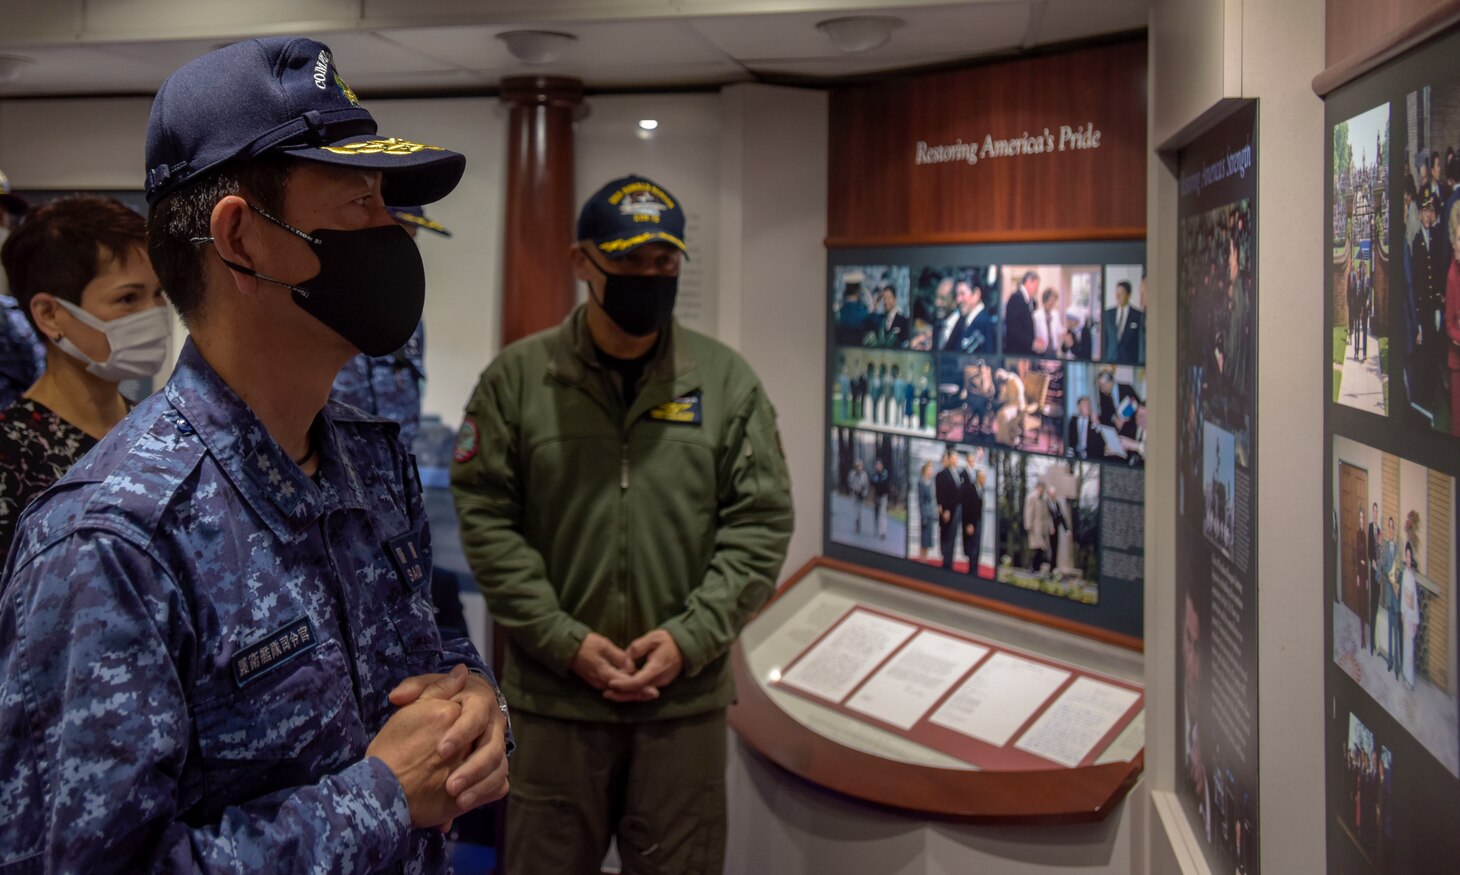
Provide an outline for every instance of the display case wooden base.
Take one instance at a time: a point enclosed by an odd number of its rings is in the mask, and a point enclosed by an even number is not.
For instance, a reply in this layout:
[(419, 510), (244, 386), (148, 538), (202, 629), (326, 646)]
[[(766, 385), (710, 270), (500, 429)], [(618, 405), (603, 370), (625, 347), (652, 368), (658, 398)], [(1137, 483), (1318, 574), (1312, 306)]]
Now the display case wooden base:
[[(849, 709), (788, 688), (782, 674), (852, 610), (859, 608), (908, 621), (924, 630), (960, 637), (1000, 652), (1067, 669), (1073, 677), (1102, 678), (1127, 689), (1140, 689), (1143, 657), (1127, 642), (1116, 644), (1041, 623), (998, 604), (825, 558), (816, 558), (799, 571), (746, 629), (732, 654), (739, 697), (728, 713), (731, 725), (750, 748), (782, 768), (806, 780), (854, 798), (931, 818), (988, 823), (1073, 823), (1103, 819), (1119, 805), (1143, 772), (1144, 702), (1139, 701), (1076, 768), (1049, 763), (1044, 767), (1003, 770), (978, 758), (933, 747), (875, 719), (861, 719)], [(938, 697), (945, 704), (958, 685)], [(1008, 749), (1024, 742), (1010, 736)], [(928, 706), (922, 720), (939, 710)], [(1019, 732), (1028, 734), (1032, 716)], [(1059, 693), (1039, 708), (1048, 709)], [(963, 682), (982, 670), (974, 667)]]

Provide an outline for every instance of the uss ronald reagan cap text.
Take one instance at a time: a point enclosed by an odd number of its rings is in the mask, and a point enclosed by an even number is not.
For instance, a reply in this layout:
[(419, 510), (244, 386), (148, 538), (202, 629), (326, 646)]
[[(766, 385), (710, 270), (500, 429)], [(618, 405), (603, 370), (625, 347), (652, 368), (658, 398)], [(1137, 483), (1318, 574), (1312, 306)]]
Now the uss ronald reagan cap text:
[(643, 245), (658, 241), (666, 242), (687, 253), (687, 247), (684, 241), (685, 216), (677, 200), (665, 189), (645, 177), (630, 175), (607, 183), (584, 204), (578, 219), (577, 239), (592, 241), (603, 254), (615, 259)]
[(375, 121), (342, 78), (328, 46), (304, 37), (269, 37), (231, 44), (191, 61), (170, 75), (158, 90), (149, 117), (146, 146), (146, 196), (150, 205), (184, 184), (233, 159), (253, 159), (272, 152), (304, 160), (383, 172), (383, 200), (389, 205), (414, 206), (436, 202), (452, 191), (464, 173), (465, 157), (441, 147), (378, 133)]

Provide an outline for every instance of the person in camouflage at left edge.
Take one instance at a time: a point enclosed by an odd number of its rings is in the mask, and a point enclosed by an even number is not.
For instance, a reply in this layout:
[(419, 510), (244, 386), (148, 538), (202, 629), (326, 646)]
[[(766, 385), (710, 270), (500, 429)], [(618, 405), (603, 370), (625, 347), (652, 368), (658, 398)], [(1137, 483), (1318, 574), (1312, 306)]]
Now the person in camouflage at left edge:
[(437, 147), (382, 136), (338, 74), (328, 47), (307, 39), (282, 37), (236, 43), (189, 63), (167, 79), (154, 101), (147, 144), (150, 255), (191, 335), (167, 387), (144, 401), (25, 515), (0, 583), (0, 873), (281, 872), (448, 872), (443, 830), (457, 815), (506, 794), (510, 730), (494, 678), (468, 641), (440, 639), (424, 584), (432, 561), (419, 481), (395, 425), (326, 401), (336, 371), (357, 352), (383, 354), (401, 346), (419, 321), (425, 283), (418, 253), (383, 205), (431, 203), (452, 191), (465, 159)]
[[(384, 356), (357, 355), (344, 365), (335, 381), (331, 395), (332, 399), (399, 423), (402, 441), (408, 450), (412, 450), (420, 419), (422, 386), (426, 376), (424, 360), (425, 332), (421, 321), (403, 348)], [(451, 232), (440, 223), (428, 217), (420, 206), (392, 207), (387, 210), (414, 240), (422, 227), (441, 237), (451, 238)]]
[[(0, 410), (10, 406), (44, 373), (46, 352), (10, 290), (4, 272), (0, 271), (0, 362)], [(0, 171), (0, 247), (28, 211), (28, 202), (13, 193), (6, 175)]]

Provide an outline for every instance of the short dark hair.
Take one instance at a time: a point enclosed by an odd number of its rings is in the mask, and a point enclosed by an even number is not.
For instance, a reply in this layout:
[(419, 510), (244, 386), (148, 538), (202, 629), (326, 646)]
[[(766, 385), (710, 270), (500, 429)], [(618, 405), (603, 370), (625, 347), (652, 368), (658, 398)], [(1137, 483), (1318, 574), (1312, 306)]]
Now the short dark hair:
[(18, 300), (27, 320), (36, 328), (29, 305), (36, 294), (45, 293), (80, 306), (83, 290), (96, 277), (106, 258), (123, 265), (134, 256), (134, 249), (146, 244), (145, 222), (142, 216), (111, 197), (75, 196), (57, 199), (30, 211), (26, 219), (6, 240), (0, 254), (12, 295)]
[(1128, 297), (1132, 291), (1132, 284), (1128, 281), (1123, 280), (1118, 282), (1117, 283), (1117, 291), (1123, 288)]
[(224, 197), (245, 193), (259, 207), (275, 215), (282, 214), (285, 188), (293, 160), (281, 155), (266, 155), (249, 161), (231, 161), (169, 193), (152, 205), (147, 222), (147, 245), (154, 268), (173, 305), (185, 323), (192, 323), (202, 313), (204, 293), (204, 257), (209, 248), (194, 241), (211, 237), (211, 217), (214, 206)]

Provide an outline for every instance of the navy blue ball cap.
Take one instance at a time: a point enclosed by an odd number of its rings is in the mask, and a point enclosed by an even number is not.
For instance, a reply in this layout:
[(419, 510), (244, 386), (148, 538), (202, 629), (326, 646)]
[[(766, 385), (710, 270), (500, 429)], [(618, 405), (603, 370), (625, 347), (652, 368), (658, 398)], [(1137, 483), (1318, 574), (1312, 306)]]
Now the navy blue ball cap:
[(645, 177), (630, 175), (610, 182), (593, 195), (583, 206), (578, 220), (577, 239), (591, 241), (602, 253), (611, 258), (618, 258), (643, 245), (658, 241), (667, 242), (687, 253), (684, 237), (685, 218), (679, 202), (665, 189)]
[(156, 95), (149, 118), (146, 149), (146, 196), (151, 204), (190, 181), (233, 159), (249, 160), (274, 152), (305, 160), (384, 172), (383, 195), (387, 204), (416, 205), (436, 202), (452, 191), (464, 173), (465, 157), (441, 147), (378, 134), (376, 123), (340, 75), (330, 49), (322, 43), (302, 37), (271, 37), (234, 43), (189, 62), (166, 79)]

